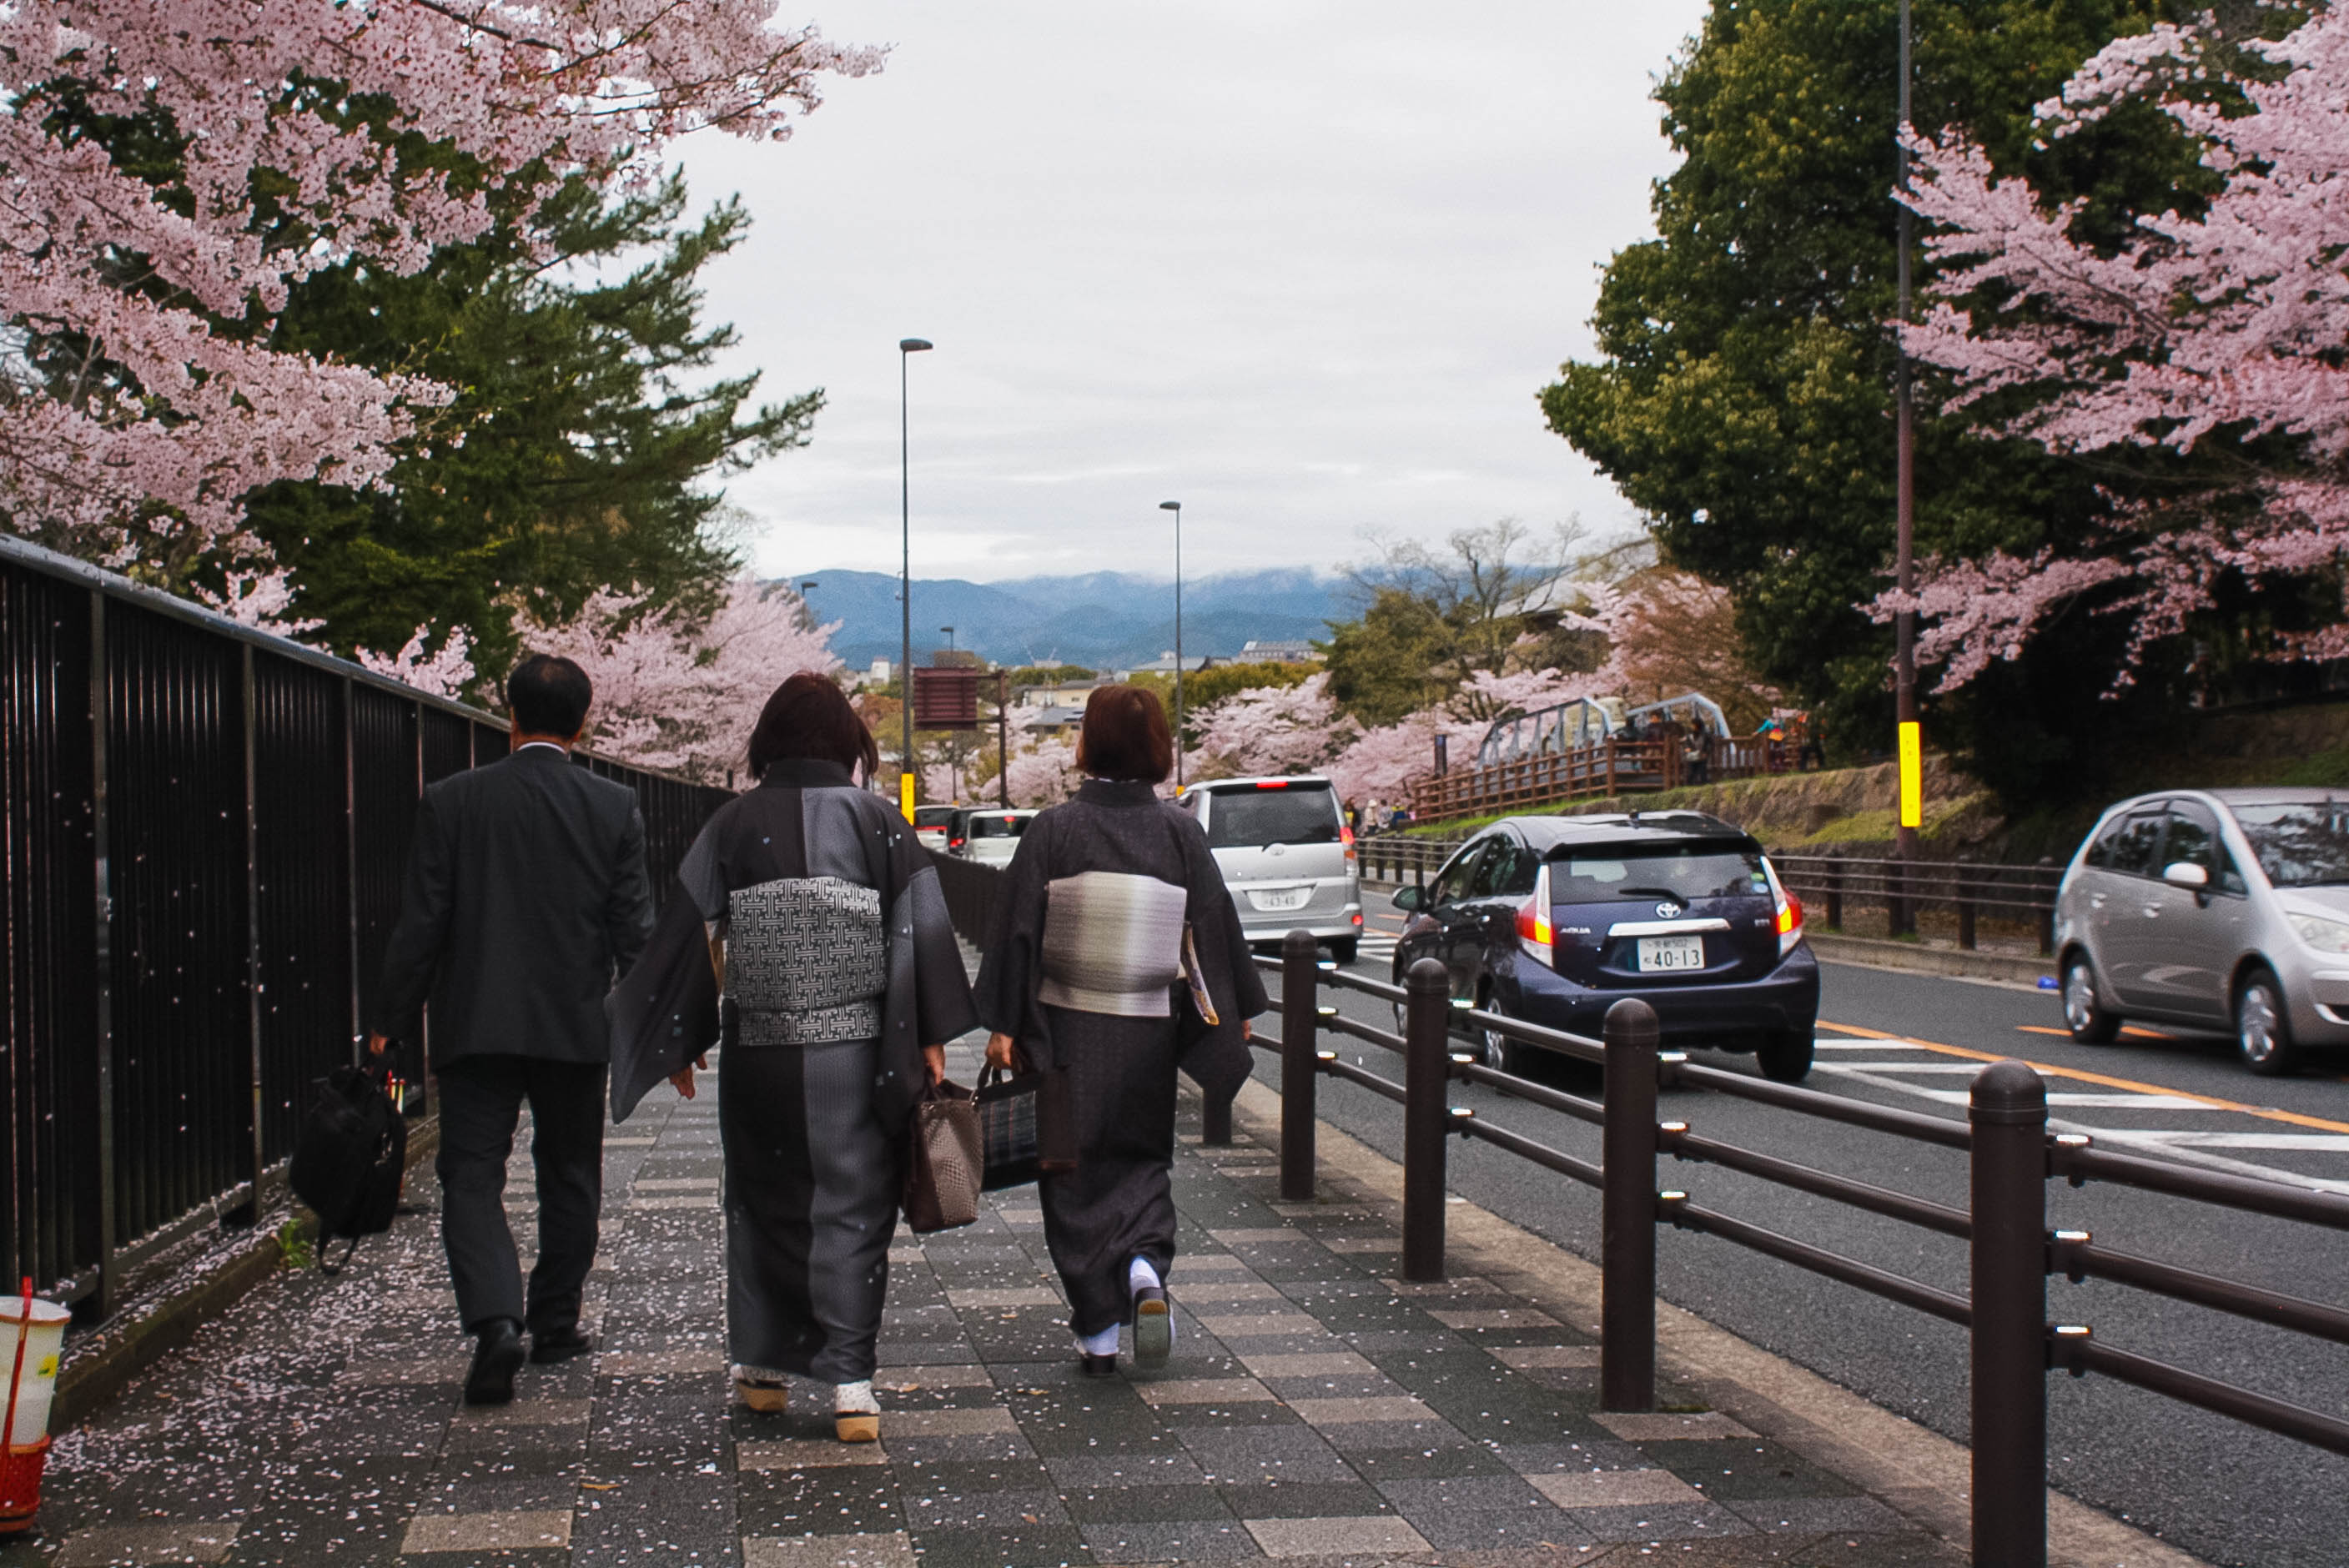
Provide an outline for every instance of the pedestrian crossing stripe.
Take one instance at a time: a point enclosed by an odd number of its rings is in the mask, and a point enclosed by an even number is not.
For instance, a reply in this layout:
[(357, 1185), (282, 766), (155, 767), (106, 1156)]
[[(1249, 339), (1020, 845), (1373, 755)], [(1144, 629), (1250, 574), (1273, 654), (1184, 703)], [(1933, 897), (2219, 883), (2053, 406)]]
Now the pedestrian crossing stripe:
[[(2170, 1098), (2191, 1101), (2206, 1108), (2237, 1113), (2325, 1132), (2349, 1134), (2349, 1123), (2269, 1107), (2261, 1107), (2120, 1078), (2024, 1059), (2042, 1077), (2064, 1078), (2138, 1095)], [(1920, 1049), (1983, 1063), (2014, 1059), (2005, 1055), (1899, 1036), (1861, 1026), (1820, 1020), (1817, 1026), (1877, 1045)]]

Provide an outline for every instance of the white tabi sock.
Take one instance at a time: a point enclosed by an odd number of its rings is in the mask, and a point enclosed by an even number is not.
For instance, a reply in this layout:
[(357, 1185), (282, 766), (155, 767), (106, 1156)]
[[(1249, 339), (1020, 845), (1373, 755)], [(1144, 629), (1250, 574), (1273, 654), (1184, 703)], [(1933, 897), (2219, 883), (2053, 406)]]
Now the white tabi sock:
[(855, 1382), (836, 1385), (834, 1388), (834, 1410), (836, 1415), (876, 1415), (880, 1413), (872, 1380), (867, 1379)]
[(1078, 1336), (1078, 1342), (1084, 1354), (1098, 1356), (1115, 1356), (1119, 1348), (1119, 1326), (1113, 1325), (1106, 1329), (1090, 1336)]
[(1161, 1286), (1163, 1281), (1149, 1259), (1138, 1256), (1132, 1260), (1129, 1272), (1129, 1295), (1143, 1289)]

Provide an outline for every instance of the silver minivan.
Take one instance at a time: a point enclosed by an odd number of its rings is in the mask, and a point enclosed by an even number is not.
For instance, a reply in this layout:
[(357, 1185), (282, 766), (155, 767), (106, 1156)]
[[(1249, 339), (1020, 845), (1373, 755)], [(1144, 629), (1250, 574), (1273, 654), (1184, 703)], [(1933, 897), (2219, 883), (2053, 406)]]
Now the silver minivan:
[(1330, 779), (1319, 776), (1221, 779), (1189, 785), (1181, 802), (1198, 818), (1220, 867), (1250, 943), (1278, 943), (1291, 930), (1305, 929), (1325, 944), (1340, 965), (1354, 962), (1363, 922), (1356, 848)]
[(2064, 1017), (2072, 1037), (2085, 1043), (2108, 1043), (2127, 1018), (2229, 1029), (2250, 1069), (2269, 1076), (2293, 1070), (2301, 1047), (2349, 1045), (2349, 792), (2313, 789), (2168, 790), (2127, 799), (2109, 809), (2075, 853), (2057, 894), (2056, 933)]

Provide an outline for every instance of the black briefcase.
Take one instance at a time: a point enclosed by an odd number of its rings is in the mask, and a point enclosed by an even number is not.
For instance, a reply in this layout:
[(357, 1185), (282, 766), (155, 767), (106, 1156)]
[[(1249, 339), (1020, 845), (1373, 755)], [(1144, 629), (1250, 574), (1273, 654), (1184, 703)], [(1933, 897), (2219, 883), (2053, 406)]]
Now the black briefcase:
[[(388, 1231), (397, 1209), (405, 1171), (407, 1124), (377, 1075), (355, 1067), (342, 1067), (319, 1082), (319, 1091), (302, 1129), (288, 1170), (289, 1183), (297, 1198), (317, 1214), (320, 1223), (318, 1255), (323, 1273), (336, 1274), (347, 1263), (360, 1237)], [(326, 1263), (327, 1243), (335, 1235), (349, 1239), (340, 1263)]]

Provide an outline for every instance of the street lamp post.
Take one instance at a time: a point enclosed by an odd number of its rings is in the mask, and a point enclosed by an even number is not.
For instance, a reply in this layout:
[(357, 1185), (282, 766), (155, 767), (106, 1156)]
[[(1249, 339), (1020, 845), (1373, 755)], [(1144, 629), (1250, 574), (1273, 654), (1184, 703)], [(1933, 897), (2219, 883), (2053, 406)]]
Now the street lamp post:
[(901, 634), (902, 758), (899, 792), (901, 810), (909, 822), (913, 820), (916, 798), (916, 764), (914, 748), (914, 680), (911, 656), (910, 553), (909, 355), (932, 349), (930, 341), (910, 336), (901, 340)]
[(948, 637), (948, 651), (952, 652), (955, 648), (954, 639), (956, 628), (950, 625), (939, 627), (939, 630)]
[(1185, 761), (1183, 734), (1184, 696), (1184, 665), (1182, 634), (1182, 572), (1181, 542), (1182, 502), (1175, 500), (1160, 502), (1161, 509), (1174, 512), (1174, 676), (1175, 712), (1173, 738), (1174, 743), (1176, 781), (1179, 792), (1185, 782)]
[[(1921, 745), (1916, 690), (1913, 609), (1904, 606), (1895, 616), (1896, 716), (1899, 786), (1895, 855), (1903, 861), (1915, 858), (1921, 819)], [(1914, 592), (1913, 518), (1914, 494), (1912, 379), (1909, 358), (1896, 329), (1896, 586), (1904, 596)], [(1911, 111), (1911, 37), (1909, 0), (1900, 0), (1899, 14), (1899, 187), (1904, 198), (1909, 191), (1910, 160), (1908, 146)], [(1897, 314), (1901, 326), (1910, 319), (1913, 213), (1904, 199), (1897, 214)]]

